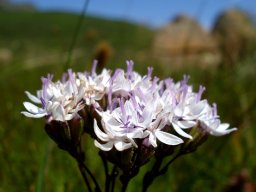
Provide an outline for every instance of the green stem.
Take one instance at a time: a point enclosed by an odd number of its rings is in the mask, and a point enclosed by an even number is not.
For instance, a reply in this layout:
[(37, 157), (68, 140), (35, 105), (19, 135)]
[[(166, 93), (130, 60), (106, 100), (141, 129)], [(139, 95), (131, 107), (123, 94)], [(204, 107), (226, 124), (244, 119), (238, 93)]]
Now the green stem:
[(158, 173), (157, 176), (162, 175), (166, 173), (170, 164), (174, 162), (176, 159), (182, 155), (182, 153), (179, 153), (177, 154), (167, 163), (166, 164)]
[(105, 181), (105, 192), (109, 192), (110, 188), (111, 179), (109, 174), (108, 165), (108, 164), (104, 156), (101, 152), (100, 150), (99, 154), (102, 160), (104, 168), (105, 176), (106, 180)]
[(115, 185), (115, 181), (118, 174), (117, 166), (115, 164), (112, 170), (110, 178), (111, 178), (111, 192), (114, 192)]
[(162, 163), (163, 159), (164, 158), (160, 158), (158, 159), (157, 159), (154, 165), (151, 170), (147, 172), (144, 176), (143, 181), (143, 185), (142, 192), (146, 192), (148, 188), (152, 183), (156, 177), (158, 173)]
[(85, 170), (88, 174), (92, 180), (95, 186), (95, 192), (101, 192), (101, 190), (97, 181), (94, 176), (90, 170), (85, 164), (84, 162), (79, 162), (79, 166), (81, 166), (81, 168)]
[(85, 170), (83, 166), (83, 164), (82, 166), (79, 162), (78, 164), (80, 172), (83, 177), (84, 182), (85, 181), (88, 191), (88, 192), (92, 192), (92, 190), (89, 182), (87, 178)]
[(72, 38), (72, 41), (69, 48), (68, 53), (66, 64), (65, 64), (64, 68), (65, 72), (70, 66), (70, 63), (72, 55), (73, 50), (75, 46), (77, 40), (78, 34), (81, 28), (82, 22), (84, 18), (85, 14), (89, 4), (90, 0), (85, 0), (85, 2), (81, 13), (77, 24)]
[(122, 185), (122, 187), (121, 192), (125, 192), (131, 179), (132, 178), (128, 175), (124, 175), (126, 174), (122, 175), (120, 179), (121, 179)]
[(144, 175), (143, 182), (143, 187), (142, 191), (145, 192), (146, 192), (149, 187), (157, 177), (162, 175), (166, 173), (170, 164), (172, 163), (179, 157), (184, 154), (181, 152), (179, 153), (178, 153), (164, 165), (162, 169), (161, 170), (161, 165), (163, 161), (163, 157), (156, 160), (156, 161), (154, 165), (151, 170)]

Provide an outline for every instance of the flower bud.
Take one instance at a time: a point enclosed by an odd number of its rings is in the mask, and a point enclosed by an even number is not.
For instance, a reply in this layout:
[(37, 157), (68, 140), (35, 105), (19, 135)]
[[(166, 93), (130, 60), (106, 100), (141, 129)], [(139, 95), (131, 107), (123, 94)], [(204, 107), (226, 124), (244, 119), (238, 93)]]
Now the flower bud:
[(200, 122), (198, 124), (192, 128), (191, 127), (189, 134), (194, 138), (192, 139), (187, 139), (181, 147), (180, 151), (184, 154), (194, 152), (197, 148), (198, 147), (202, 144), (207, 140), (209, 134), (202, 126)]
[(78, 115), (71, 120), (64, 122), (53, 120), (45, 124), (45, 130), (46, 132), (50, 137), (52, 139), (56, 142), (61, 149), (68, 150), (76, 146), (80, 143), (82, 132), (83, 134), (82, 127), (82, 121), (80, 117)]

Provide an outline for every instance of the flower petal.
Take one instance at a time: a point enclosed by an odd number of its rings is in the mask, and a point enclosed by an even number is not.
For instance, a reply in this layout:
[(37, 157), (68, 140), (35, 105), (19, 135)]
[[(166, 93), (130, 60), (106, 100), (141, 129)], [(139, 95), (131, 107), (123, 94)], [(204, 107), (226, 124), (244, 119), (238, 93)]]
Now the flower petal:
[(229, 124), (225, 123), (224, 124), (220, 124), (218, 128), (216, 129), (214, 129), (210, 130), (210, 134), (216, 136), (222, 136), (230, 133), (231, 132), (235, 131), (238, 129), (236, 128), (227, 129), (229, 126)]
[(47, 115), (47, 113), (41, 113), (33, 114), (28, 112), (22, 111), (24, 112), (20, 112), (27, 117), (34, 118), (39, 118), (43, 117)]
[(94, 140), (94, 142), (95, 146), (99, 148), (104, 151), (110, 151), (113, 147), (113, 142), (111, 141), (104, 144), (99, 143), (97, 140)]
[(180, 128), (185, 129), (190, 128), (196, 125), (196, 122), (194, 121), (178, 121), (177, 124)]
[(203, 110), (204, 110), (207, 105), (207, 101), (205, 100), (203, 100), (197, 103), (192, 106), (191, 105), (190, 111), (192, 114), (196, 116), (197, 115), (201, 114)]
[(35, 105), (29, 102), (23, 102), (24, 107), (28, 110), (27, 111), (34, 114), (41, 113), (43, 110)]
[(26, 94), (29, 99), (35, 103), (40, 104), (41, 104), (41, 100), (35, 96), (30, 93), (31, 92), (25, 91)]
[(130, 143), (126, 143), (121, 140), (116, 140), (118, 141), (114, 141), (114, 145), (115, 147), (118, 151), (122, 151), (132, 147), (132, 144)]
[(177, 145), (183, 143), (183, 140), (176, 136), (172, 134), (158, 130), (156, 130), (155, 133), (156, 136), (159, 141), (168, 145)]
[(188, 134), (180, 128), (177, 124), (173, 123), (172, 122), (173, 127), (177, 133), (184, 137), (191, 139), (193, 139), (191, 135)]
[(152, 146), (156, 148), (157, 146), (156, 137), (154, 133), (150, 133), (149, 137), (149, 141)]
[(109, 141), (109, 136), (105, 133), (101, 131), (97, 124), (97, 122), (95, 118), (94, 120), (94, 131), (97, 137), (101, 140), (105, 142)]

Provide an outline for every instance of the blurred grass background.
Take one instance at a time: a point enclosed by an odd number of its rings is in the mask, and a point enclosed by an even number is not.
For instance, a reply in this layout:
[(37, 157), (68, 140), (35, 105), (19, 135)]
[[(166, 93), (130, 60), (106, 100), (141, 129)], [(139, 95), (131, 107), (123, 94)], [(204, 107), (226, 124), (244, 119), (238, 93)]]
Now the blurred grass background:
[[(155, 31), (144, 26), (137, 25), (122, 21), (113, 21), (90, 17), (86, 17), (79, 33), (78, 40), (74, 49), (71, 66), (74, 71), (81, 71), (90, 70), (92, 59), (104, 57), (106, 67), (112, 69), (119, 67), (126, 68), (125, 60), (132, 59), (135, 63), (135, 69), (145, 75), (149, 66), (154, 66), (154, 74), (162, 78), (170, 76), (176, 81), (180, 80), (184, 74), (190, 74), (190, 80), (196, 91), (201, 83), (208, 88), (203, 96), (211, 102), (216, 102), (218, 106), (218, 112), (223, 122), (229, 122), (232, 127), (237, 127), (238, 131), (229, 135), (221, 137), (210, 137), (195, 153), (182, 157), (172, 164), (166, 176), (160, 177), (154, 182), (149, 191), (228, 191), (232, 186), (236, 186), (236, 191), (243, 191), (247, 185), (249, 189), (256, 190), (256, 145), (255, 141), (256, 131), (256, 94), (255, 90), (256, 74), (255, 66), (256, 62), (256, 44), (250, 53), (238, 60), (231, 66), (220, 63), (218, 66), (207, 68), (190, 65), (177, 69), (170, 64), (163, 63), (152, 55), (151, 49)], [(57, 80), (61, 76), (67, 56), (67, 51), (71, 43), (75, 26), (79, 16), (74, 14), (51, 12), (44, 13), (23, 11), (7, 12), (2, 11), (0, 15), (0, 70), (0, 88), (1, 92), (0, 107), (0, 163), (1, 167), (0, 176), (0, 192), (11, 191), (85, 191), (86, 189), (74, 160), (65, 152), (61, 151), (53, 142), (49, 140), (43, 129), (44, 123), (43, 119), (29, 119), (20, 114), (23, 109), (22, 102), (28, 100), (23, 92), (27, 90), (32, 93), (41, 88), (40, 77), (52, 72)], [(88, 163), (99, 179), (103, 179), (103, 170), (97, 156), (97, 151), (90, 140), (84, 144), (88, 150)], [(139, 191), (141, 186), (141, 176), (131, 181), (128, 191)], [(141, 171), (145, 172), (148, 166), (144, 166)], [(99, 53), (103, 50), (103, 56)]]

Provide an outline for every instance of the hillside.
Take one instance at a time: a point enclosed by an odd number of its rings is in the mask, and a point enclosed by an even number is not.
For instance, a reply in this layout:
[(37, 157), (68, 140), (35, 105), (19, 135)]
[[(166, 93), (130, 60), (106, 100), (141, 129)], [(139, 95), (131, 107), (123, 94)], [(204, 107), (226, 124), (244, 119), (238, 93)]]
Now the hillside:
[[(72, 38), (79, 16), (71, 13), (51, 12), (39, 13), (41, 12), (0, 12), (0, 20), (1, 24), (0, 39), (1, 44), (16, 40), (25, 40), (31, 42), (38, 42), (45, 46), (50, 45), (56, 47), (69, 44)], [(141, 49), (147, 47), (152, 35), (152, 31), (145, 27), (122, 21), (114, 21), (102, 19), (99, 18), (86, 16), (81, 27), (79, 34), (78, 46), (88, 47), (102, 40), (108, 40), (115, 47), (123, 48), (134, 47), (132, 48)]]
[[(9, 51), (11, 56), (15, 55), (15, 58), (9, 59), (6, 63), (14, 63), (18, 60), (19, 64), (24, 63), (25, 66), (46, 65), (54, 63), (64, 63), (73, 38), (75, 29), (80, 15), (70, 13), (54, 12), (0, 12), (0, 21), (1, 25), (0, 36), (0, 64), (1, 62), (1, 49)], [(141, 57), (137, 60), (142, 60), (146, 57), (147, 53), (144, 52), (149, 48), (153, 34), (153, 31), (145, 27), (123, 21), (114, 21), (88, 16), (86, 16), (79, 31), (77, 40), (73, 52), (74, 52), (72, 62), (73, 63), (84, 65), (94, 59), (95, 53), (98, 48), (102, 43), (106, 43), (111, 51), (110, 62), (115, 63), (123, 61), (127, 59)], [(42, 62), (41, 58), (45, 58)]]

